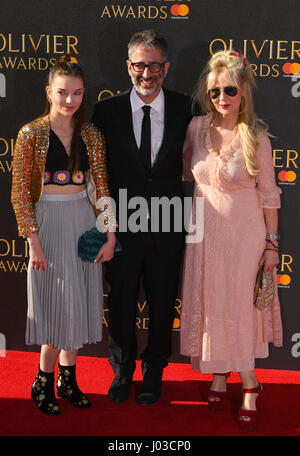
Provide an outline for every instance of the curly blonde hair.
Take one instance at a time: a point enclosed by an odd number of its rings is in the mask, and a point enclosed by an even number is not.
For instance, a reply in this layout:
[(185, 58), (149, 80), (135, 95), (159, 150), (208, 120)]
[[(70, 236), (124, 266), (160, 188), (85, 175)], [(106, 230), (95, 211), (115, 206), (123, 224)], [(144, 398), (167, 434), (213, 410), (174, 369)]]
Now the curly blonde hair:
[(209, 78), (212, 74), (224, 76), (229, 83), (235, 86), (239, 87), (246, 81), (246, 89), (243, 93), (237, 122), (237, 125), (241, 140), (246, 167), (250, 175), (255, 176), (259, 173), (255, 158), (258, 145), (258, 135), (263, 131), (267, 132), (268, 129), (264, 122), (257, 117), (254, 111), (254, 105), (252, 92), (255, 87), (255, 82), (252, 70), (244, 57), (233, 50), (229, 51), (220, 51), (214, 54), (209, 60), (200, 76), (194, 98), (194, 102), (198, 102), (204, 113), (215, 112), (215, 108), (208, 94), (208, 86)]

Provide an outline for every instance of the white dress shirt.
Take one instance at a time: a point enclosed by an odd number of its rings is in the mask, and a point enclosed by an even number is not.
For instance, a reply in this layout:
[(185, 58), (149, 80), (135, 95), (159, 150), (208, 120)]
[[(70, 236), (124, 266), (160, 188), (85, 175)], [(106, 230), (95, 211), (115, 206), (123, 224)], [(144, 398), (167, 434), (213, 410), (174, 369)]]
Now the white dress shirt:
[[(162, 142), (164, 130), (164, 94), (162, 88), (158, 95), (149, 105), (152, 108), (150, 112), (151, 126), (151, 164), (153, 165)], [(141, 134), (142, 124), (144, 113), (142, 108), (145, 104), (139, 97), (136, 93), (135, 89), (132, 88), (130, 99), (132, 112), (133, 124), (133, 128), (137, 146), (139, 149), (141, 141)]]

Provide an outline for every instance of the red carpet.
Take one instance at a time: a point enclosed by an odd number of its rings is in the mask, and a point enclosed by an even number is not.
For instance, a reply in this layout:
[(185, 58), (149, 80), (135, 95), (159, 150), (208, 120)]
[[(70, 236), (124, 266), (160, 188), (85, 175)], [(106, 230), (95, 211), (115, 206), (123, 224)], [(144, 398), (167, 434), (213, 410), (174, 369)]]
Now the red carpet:
[[(215, 413), (208, 411), (206, 399), (211, 379), (211, 375), (202, 375), (191, 369), (190, 365), (170, 364), (165, 370), (164, 375), (163, 394), (160, 402), (148, 407), (142, 407), (136, 404), (134, 395), (138, 390), (141, 380), (140, 363), (137, 367), (132, 394), (128, 402), (120, 404), (112, 403), (107, 397), (107, 390), (113, 377), (112, 371), (106, 359), (91, 357), (78, 357), (78, 382), (82, 390), (88, 394), (92, 402), (92, 407), (84, 410), (76, 409), (65, 399), (59, 399), (62, 414), (54, 418), (40, 412), (30, 397), (30, 387), (35, 376), (39, 360), (39, 354), (7, 351), (5, 357), (0, 357), (0, 436), (167, 436), (243, 436), (251, 434), (239, 430), (235, 418), (240, 404), (241, 388), (238, 375), (234, 373), (229, 380), (230, 407), (221, 412)], [(250, 433), (257, 436), (300, 436), (300, 373), (292, 371), (257, 370), (257, 377), (264, 387), (258, 431)]]

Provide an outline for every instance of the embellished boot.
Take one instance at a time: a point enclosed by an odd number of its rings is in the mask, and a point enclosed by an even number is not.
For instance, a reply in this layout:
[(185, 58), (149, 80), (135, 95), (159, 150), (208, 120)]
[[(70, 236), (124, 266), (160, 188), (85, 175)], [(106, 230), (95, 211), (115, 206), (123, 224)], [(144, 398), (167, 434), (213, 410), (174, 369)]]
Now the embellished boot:
[(57, 395), (62, 398), (68, 398), (73, 406), (81, 408), (86, 408), (91, 406), (90, 402), (86, 395), (82, 393), (78, 386), (76, 379), (76, 365), (70, 366), (63, 366), (58, 364), (59, 368), (57, 384)]
[(54, 390), (54, 373), (49, 373), (43, 372), (39, 367), (39, 370), (34, 381), (32, 385), (31, 392), (31, 396), (32, 398), (38, 406), (40, 410), (50, 415), (60, 415), (60, 409), (56, 401)]

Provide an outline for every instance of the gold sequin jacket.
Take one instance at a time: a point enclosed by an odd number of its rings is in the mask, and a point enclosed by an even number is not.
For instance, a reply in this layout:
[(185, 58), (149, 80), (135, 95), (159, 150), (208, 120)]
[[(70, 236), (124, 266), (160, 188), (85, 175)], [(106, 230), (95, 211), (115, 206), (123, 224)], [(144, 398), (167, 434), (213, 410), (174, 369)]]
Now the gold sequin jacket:
[[(35, 215), (34, 206), (40, 199), (43, 187), (45, 166), (49, 143), (50, 126), (45, 118), (39, 118), (23, 126), (19, 132), (15, 146), (13, 159), (12, 188), (11, 201), (17, 220), (19, 236), (26, 237), (33, 233), (38, 233), (38, 227)], [(86, 175), (86, 185), (89, 198), (97, 216), (98, 225), (102, 232), (115, 231), (117, 223), (114, 214), (114, 206), (111, 201), (107, 183), (106, 150), (105, 138), (93, 124), (85, 123), (81, 130), (81, 136), (86, 146), (90, 165)]]

